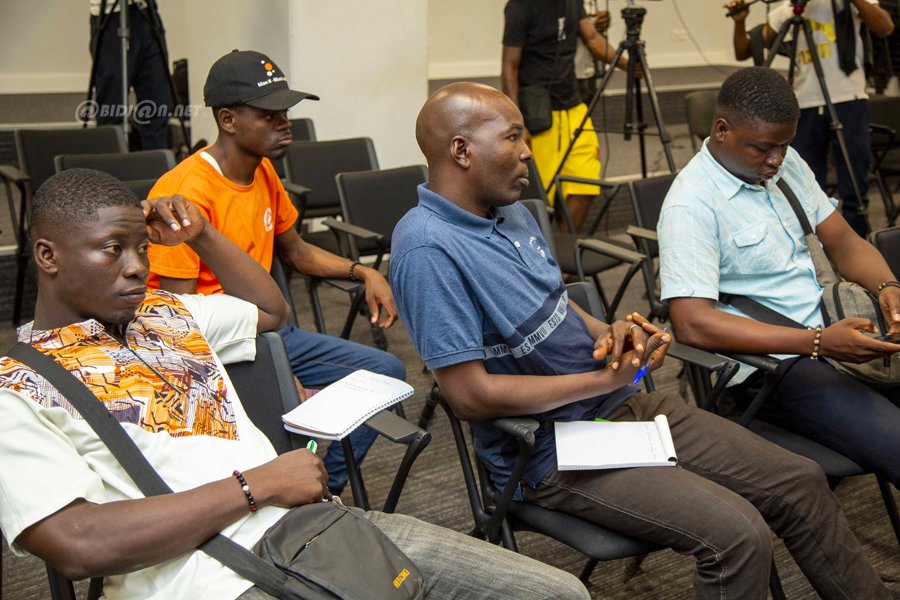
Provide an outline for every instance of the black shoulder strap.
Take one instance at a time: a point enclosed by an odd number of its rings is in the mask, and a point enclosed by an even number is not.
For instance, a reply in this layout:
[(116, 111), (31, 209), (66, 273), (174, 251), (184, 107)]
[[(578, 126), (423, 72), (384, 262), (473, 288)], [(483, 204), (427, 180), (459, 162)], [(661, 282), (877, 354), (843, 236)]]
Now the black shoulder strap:
[(812, 235), (814, 232), (805, 213), (796, 196), (783, 177), (776, 182), (776, 186), (780, 189), (787, 199), (797, 218), (805, 235)]
[[(41, 375), (49, 382), (76, 408), (87, 423), (91, 426), (142, 492), (147, 496), (171, 493), (171, 489), (159, 475), (121, 425), (84, 383), (53, 359), (27, 344), (18, 342), (6, 355), (28, 366)], [(257, 585), (271, 596), (279, 597), (287, 579), (282, 572), (253, 553), (221, 534), (216, 534), (197, 548)]]
[(746, 296), (721, 293), (719, 295), (719, 301), (724, 304), (728, 304), (740, 310), (747, 315), (759, 321), (773, 325), (796, 328), (807, 329), (802, 324)]

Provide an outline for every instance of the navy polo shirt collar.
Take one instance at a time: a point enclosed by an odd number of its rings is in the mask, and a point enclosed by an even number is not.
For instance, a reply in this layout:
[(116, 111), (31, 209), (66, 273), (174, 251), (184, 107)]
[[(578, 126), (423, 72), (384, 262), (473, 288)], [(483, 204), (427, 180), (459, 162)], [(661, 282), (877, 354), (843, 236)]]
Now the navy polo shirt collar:
[(418, 186), (419, 206), (430, 210), (449, 223), (458, 224), (465, 229), (472, 230), (482, 237), (490, 238), (496, 223), (502, 221), (502, 217), (499, 219), (480, 217), (458, 206), (451, 201), (433, 192), (423, 183)]

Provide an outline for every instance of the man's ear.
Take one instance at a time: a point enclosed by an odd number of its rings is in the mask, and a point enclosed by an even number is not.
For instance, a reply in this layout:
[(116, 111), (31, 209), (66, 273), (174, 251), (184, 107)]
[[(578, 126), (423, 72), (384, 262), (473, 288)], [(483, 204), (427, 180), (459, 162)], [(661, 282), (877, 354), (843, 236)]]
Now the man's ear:
[(461, 136), (455, 136), (451, 141), (451, 154), (456, 163), (465, 169), (469, 168), (470, 164), (469, 147), (469, 143), (467, 139)]
[(58, 271), (58, 263), (57, 256), (58, 248), (54, 242), (41, 238), (37, 238), (33, 244), (33, 255), (37, 268), (46, 273), (54, 276)]
[(219, 129), (233, 135), (235, 129), (235, 109), (228, 107), (219, 108), (216, 116)]
[(719, 143), (723, 142), (727, 134), (731, 127), (726, 118), (721, 116), (716, 118), (713, 124), (711, 135), (712, 138)]

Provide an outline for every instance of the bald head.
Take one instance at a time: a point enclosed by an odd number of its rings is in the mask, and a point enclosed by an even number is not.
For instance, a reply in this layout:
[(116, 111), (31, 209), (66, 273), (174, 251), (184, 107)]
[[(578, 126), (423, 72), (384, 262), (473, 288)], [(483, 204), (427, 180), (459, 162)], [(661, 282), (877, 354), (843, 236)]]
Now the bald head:
[(417, 141), (428, 162), (429, 174), (429, 189), (476, 215), (485, 216), (493, 207), (506, 206), (517, 201), (528, 182), (528, 164), (532, 156), (523, 136), (524, 130), (523, 119), (516, 105), (500, 91), (485, 85), (470, 83), (454, 83), (440, 89), (428, 99), (418, 115), (416, 126)]
[(460, 82), (447, 85), (435, 92), (425, 103), (418, 116), (416, 124), (416, 139), (431, 169), (453, 159), (450, 152), (452, 139), (457, 136), (470, 137), (480, 126), (499, 117), (505, 111), (514, 110), (520, 124), (522, 120), (517, 108), (503, 93), (487, 85), (467, 82)]

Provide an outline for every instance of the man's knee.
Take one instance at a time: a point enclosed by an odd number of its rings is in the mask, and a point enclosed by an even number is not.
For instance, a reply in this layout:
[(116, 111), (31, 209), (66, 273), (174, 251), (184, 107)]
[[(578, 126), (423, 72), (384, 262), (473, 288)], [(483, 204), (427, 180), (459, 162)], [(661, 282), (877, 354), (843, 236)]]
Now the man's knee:
[(392, 354), (387, 352), (381, 352), (382, 355), (379, 359), (379, 364), (377, 372), (398, 379), (405, 381), (407, 374), (405, 365), (399, 358)]
[(754, 589), (765, 590), (767, 584), (774, 550), (771, 531), (765, 520), (756, 510), (737, 514), (737, 519), (732, 521), (730, 527), (722, 528), (728, 532), (722, 537), (726, 542), (719, 547), (710, 549), (698, 558), (698, 566), (702, 575), (704, 565), (708, 567), (708, 574), (714, 573), (722, 578), (725, 586), (734, 587), (736, 579), (742, 582), (738, 587), (742, 589)]

